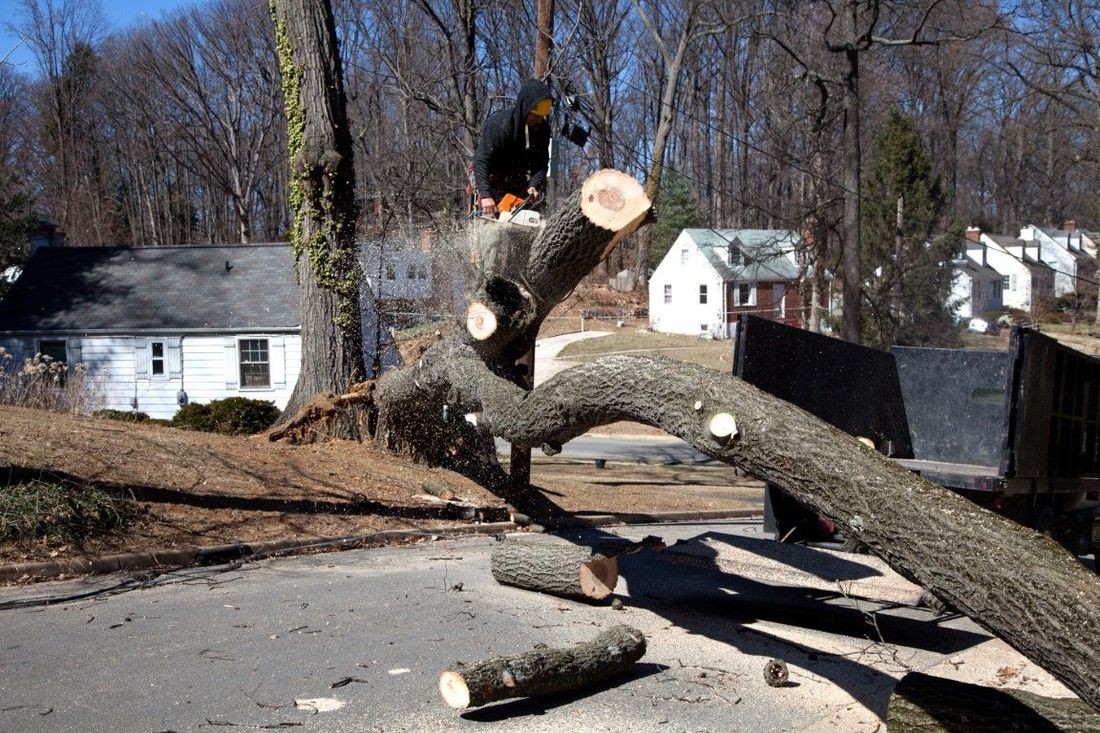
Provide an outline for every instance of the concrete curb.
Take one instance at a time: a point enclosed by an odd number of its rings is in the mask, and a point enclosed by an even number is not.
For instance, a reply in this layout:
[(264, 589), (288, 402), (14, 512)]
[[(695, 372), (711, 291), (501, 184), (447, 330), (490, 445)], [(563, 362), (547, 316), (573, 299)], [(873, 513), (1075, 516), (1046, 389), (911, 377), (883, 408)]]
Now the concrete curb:
[[(429, 528), (413, 530), (387, 530), (362, 535), (285, 539), (147, 552), (123, 553), (93, 558), (41, 561), (0, 565), (0, 583), (8, 583), (27, 578), (41, 579), (162, 568), (173, 568), (220, 564), (249, 559), (257, 559), (309, 549), (346, 550), (403, 539), (421, 539), (431, 537), (453, 537), (516, 531), (522, 526), (510, 521), (451, 527)], [(744, 518), (761, 515), (759, 510), (744, 510), (583, 515), (566, 518), (540, 526), (551, 529), (606, 526), (620, 524), (650, 524), (685, 521), (707, 521)]]

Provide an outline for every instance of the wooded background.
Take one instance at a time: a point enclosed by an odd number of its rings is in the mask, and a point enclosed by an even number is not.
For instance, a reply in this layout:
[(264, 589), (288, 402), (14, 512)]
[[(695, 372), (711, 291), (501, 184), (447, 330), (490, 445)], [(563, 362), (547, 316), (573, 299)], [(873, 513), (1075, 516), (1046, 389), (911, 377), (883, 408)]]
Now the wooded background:
[[(987, 0), (823, 0), (819, 1), (555, 0), (550, 79), (559, 98), (574, 95), (581, 108), (569, 116), (593, 132), (584, 150), (556, 138), (556, 186), (565, 193), (596, 168), (614, 167), (651, 180), (661, 139), (667, 139), (656, 203), (666, 229), (654, 233), (654, 260), (680, 225), (813, 230), (823, 254), (836, 260), (842, 248), (846, 202), (853, 200), (852, 155), (867, 178), (879, 134), (900, 114), (918, 131), (942, 196), (929, 231), (948, 232), (970, 225), (1012, 234), (1021, 224), (1060, 224), (1064, 218), (1095, 230), (1100, 217), (1100, 10), (1094, 0), (1038, 0), (1009, 4)], [(17, 0), (7, 22), (34, 52), (35, 69), (0, 63), (0, 217), (7, 261), (27, 215), (55, 222), (75, 245), (272, 241), (286, 238), (290, 223), (286, 124), (271, 17), (265, 1), (223, 0), (201, 3), (111, 34), (95, 0)], [(532, 72), (536, 33), (535, 3), (506, 0), (344, 0), (334, 4), (354, 143), (362, 236), (451, 226), (466, 210), (466, 169), (482, 123)], [(637, 265), (630, 243), (611, 262), (612, 271)], [(556, 130), (566, 121), (560, 108), (552, 119)]]

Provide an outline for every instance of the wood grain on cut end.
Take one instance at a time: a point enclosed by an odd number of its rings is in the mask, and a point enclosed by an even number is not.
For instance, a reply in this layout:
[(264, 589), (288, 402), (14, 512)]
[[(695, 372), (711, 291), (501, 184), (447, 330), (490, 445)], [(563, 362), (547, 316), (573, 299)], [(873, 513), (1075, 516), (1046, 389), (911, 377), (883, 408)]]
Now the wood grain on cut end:
[(723, 444), (727, 443), (736, 438), (738, 434), (738, 430), (735, 418), (729, 413), (721, 412), (713, 415), (708, 424), (708, 430), (712, 438), (718, 442)]
[(446, 703), (452, 708), (460, 710), (469, 706), (470, 700), (469, 690), (461, 674), (455, 671), (449, 670), (443, 672), (439, 680), (439, 690)]
[(628, 229), (627, 234), (640, 224), (651, 204), (642, 187), (632, 176), (612, 169), (604, 169), (593, 174), (583, 183), (581, 191), (581, 210), (593, 224), (616, 233)]
[(596, 600), (603, 600), (613, 592), (618, 580), (618, 562), (616, 557), (609, 558), (596, 555), (590, 560), (581, 564), (579, 572), (579, 584), (585, 595)]
[(467, 331), (476, 339), (484, 340), (490, 337), (497, 329), (497, 318), (490, 309), (480, 302), (473, 302), (467, 307), (466, 320)]

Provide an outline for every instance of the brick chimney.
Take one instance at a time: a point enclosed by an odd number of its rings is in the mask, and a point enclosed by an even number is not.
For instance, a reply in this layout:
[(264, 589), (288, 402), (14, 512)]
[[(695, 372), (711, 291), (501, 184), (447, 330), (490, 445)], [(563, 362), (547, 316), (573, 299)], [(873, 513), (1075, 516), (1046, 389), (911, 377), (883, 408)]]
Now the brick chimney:
[(1076, 231), (1076, 224), (1075, 220), (1066, 220), (1063, 225), (1062, 229), (1067, 232), (1072, 233)]
[(965, 236), (968, 241), (975, 242), (981, 242), (981, 233), (982, 233), (980, 228), (971, 226), (966, 229)]
[(419, 237), (419, 249), (426, 254), (430, 254), (432, 251), (432, 247), (433, 233), (431, 228), (425, 227), (420, 230)]

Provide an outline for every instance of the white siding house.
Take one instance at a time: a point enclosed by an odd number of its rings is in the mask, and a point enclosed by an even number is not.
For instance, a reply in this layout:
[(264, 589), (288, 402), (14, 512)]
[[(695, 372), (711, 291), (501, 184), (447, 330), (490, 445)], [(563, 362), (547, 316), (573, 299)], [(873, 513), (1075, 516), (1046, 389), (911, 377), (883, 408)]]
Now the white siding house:
[(13, 355), (16, 365), (40, 352), (70, 364), (83, 363), (102, 389), (100, 408), (141, 411), (157, 418), (171, 418), (182, 404), (239, 396), (272, 401), (278, 407), (285, 406), (298, 377), (301, 356), (298, 293), (291, 250), (288, 244), (139, 248), (43, 248), (31, 257), (21, 277), (0, 305), (0, 344)]
[(980, 243), (972, 242), (968, 240), (966, 244), (966, 256), (952, 262), (951, 302), (959, 304), (955, 314), (957, 319), (965, 321), (1003, 308), (1001, 274), (988, 265), (986, 246)]
[(797, 233), (784, 230), (684, 229), (653, 273), (649, 285), (650, 328), (659, 332), (695, 335), (707, 334), (722, 338), (730, 337), (738, 314), (751, 313), (778, 320), (797, 322), (801, 309), (797, 285), (799, 274), (796, 253), (801, 240)]
[(1068, 230), (1058, 229), (1045, 229), (1029, 225), (1022, 228), (1018, 238), (1038, 247), (1042, 261), (1051, 266), (1054, 271), (1054, 296), (1059, 297), (1080, 290), (1080, 281), (1092, 279), (1095, 273), (1095, 259), (1084, 250), (1084, 243), (1080, 232), (1074, 227)]
[[(983, 245), (987, 264), (1001, 275), (1003, 307), (1033, 313), (1043, 299), (1053, 295), (1054, 270), (1039, 259), (1039, 248), (1036, 243), (1023, 240), (1013, 236), (982, 233), (972, 227), (967, 233), (968, 239), (975, 239)], [(973, 258), (978, 254), (978, 250), (970, 245), (967, 254)]]

